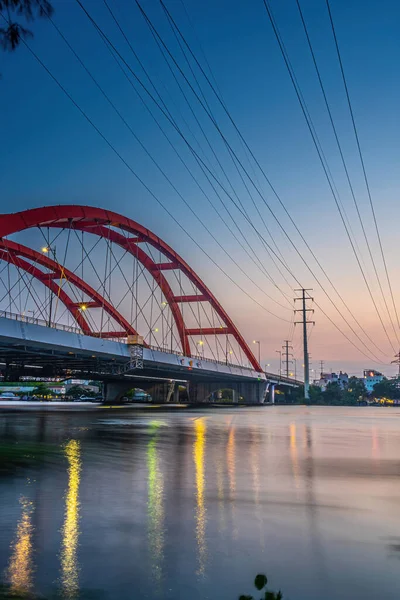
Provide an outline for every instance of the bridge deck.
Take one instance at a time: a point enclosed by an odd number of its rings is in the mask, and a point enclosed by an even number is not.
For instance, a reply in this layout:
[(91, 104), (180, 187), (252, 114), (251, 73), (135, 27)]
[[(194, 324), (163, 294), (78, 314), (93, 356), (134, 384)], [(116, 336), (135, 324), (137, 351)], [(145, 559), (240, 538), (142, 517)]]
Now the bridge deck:
[[(30, 323), (24, 320), (15, 320), (0, 316), (0, 362), (21, 368), (22, 364), (24, 373), (34, 376), (48, 376), (44, 374), (52, 371), (58, 374), (85, 374), (92, 377), (98, 375), (115, 378), (121, 371), (121, 367), (127, 364), (130, 357), (128, 345), (124, 342), (98, 338), (56, 328)], [(253, 369), (197, 357), (188, 357), (154, 348), (143, 348), (143, 369), (135, 371), (135, 376), (168, 378), (185, 380), (198, 379), (214, 379), (230, 381), (258, 381), (262, 380), (297, 387), (298, 382), (279, 377), (273, 374), (258, 373)]]

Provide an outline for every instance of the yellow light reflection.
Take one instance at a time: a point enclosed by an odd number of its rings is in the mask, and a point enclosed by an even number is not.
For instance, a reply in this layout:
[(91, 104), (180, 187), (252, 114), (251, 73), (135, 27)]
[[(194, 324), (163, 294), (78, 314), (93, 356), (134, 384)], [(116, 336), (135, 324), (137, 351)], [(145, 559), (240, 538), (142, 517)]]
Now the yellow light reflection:
[(164, 549), (164, 530), (163, 526), (164, 520), (164, 509), (163, 505), (164, 491), (164, 486), (163, 475), (159, 463), (157, 443), (159, 424), (152, 422), (151, 427), (152, 435), (147, 448), (148, 488), (148, 528), (149, 550), (151, 555), (153, 576), (158, 586), (161, 582), (163, 573)]
[(235, 465), (235, 430), (231, 427), (229, 434), (228, 442), (227, 447), (227, 459), (229, 479), (229, 483), (231, 495), (233, 497), (235, 493), (236, 486)]
[(292, 422), (289, 427), (290, 427), (290, 452), (292, 467), (293, 476), (294, 476), (295, 487), (299, 490), (299, 472), (298, 451), (297, 446), (296, 425)]
[(223, 468), (222, 463), (220, 458), (218, 458), (215, 464), (217, 481), (218, 508), (219, 526), (219, 530), (221, 531), (225, 530), (226, 523), (225, 522), (225, 512), (224, 489), (224, 479)]
[(33, 585), (32, 537), (33, 533), (32, 516), (34, 508), (33, 503), (23, 496), (20, 500), (22, 510), (22, 514), (17, 527), (16, 538), (12, 546), (12, 554), (8, 570), (8, 577), (12, 595), (18, 596), (27, 595), (32, 591)]
[(64, 597), (70, 599), (78, 597), (79, 591), (79, 570), (77, 553), (79, 537), (79, 491), (81, 472), (81, 456), (80, 442), (76, 440), (72, 440), (65, 445), (64, 451), (69, 464), (68, 471), (69, 476), (67, 493), (65, 503), (65, 515), (62, 533), (61, 568), (62, 570), (61, 581)]
[(193, 449), (193, 454), (196, 472), (196, 498), (197, 502), (196, 511), (196, 535), (198, 550), (198, 574), (204, 576), (207, 556), (206, 535), (206, 519), (205, 494), (205, 456), (206, 434), (206, 424), (204, 418), (199, 418), (194, 421), (195, 433), (195, 439)]
[(236, 483), (236, 468), (235, 437), (235, 429), (231, 426), (229, 434), (227, 445), (227, 462), (229, 482), (230, 500), (231, 507), (232, 529), (232, 537), (236, 540), (238, 533), (236, 521), (235, 503)]
[(376, 427), (373, 427), (371, 430), (372, 451), (372, 455), (374, 459), (378, 459), (379, 457), (380, 452), (379, 441), (379, 436)]
[(260, 455), (260, 434), (256, 427), (251, 427), (251, 468), (252, 472), (253, 486), (255, 509), (255, 513), (258, 523), (258, 527), (260, 535), (260, 545), (263, 550), (265, 546), (264, 533), (264, 526), (260, 504), (260, 467), (259, 463)]

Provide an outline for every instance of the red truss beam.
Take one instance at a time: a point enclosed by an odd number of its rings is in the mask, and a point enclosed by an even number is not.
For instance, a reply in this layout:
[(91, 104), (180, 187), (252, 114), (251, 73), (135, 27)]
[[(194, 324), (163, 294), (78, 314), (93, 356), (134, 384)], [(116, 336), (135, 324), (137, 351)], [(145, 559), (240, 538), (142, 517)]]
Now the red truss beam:
[[(184, 260), (167, 244), (152, 232), (133, 220), (108, 210), (86, 206), (63, 205), (42, 207), (0, 216), (0, 238), (33, 227), (57, 227), (66, 229), (73, 228), (99, 235), (119, 244), (137, 258), (151, 274), (161, 289), (171, 309), (179, 334), (184, 354), (190, 354), (190, 347), (189, 336), (185, 327), (181, 310), (167, 281), (162, 274), (162, 270), (173, 269), (178, 269), (193, 283), (199, 294), (206, 296), (208, 301), (225, 325), (228, 333), (233, 336), (255, 370), (261, 372), (262, 368), (239, 331), (221, 305), (204, 283)], [(141, 249), (136, 241), (128, 239), (133, 237), (139, 238), (138, 242), (144, 242), (149, 244), (159, 251), (165, 258), (165, 262), (157, 264)], [(128, 235), (119, 234), (116, 229), (120, 230)]]
[(155, 263), (155, 268), (159, 270), (174, 270), (179, 269), (179, 264), (175, 262), (168, 262), (164, 263)]
[(100, 333), (94, 334), (96, 337), (100, 337), (105, 339), (114, 338), (126, 338), (128, 334), (124, 331), (111, 331), (109, 332), (103, 332), (101, 335)]
[[(89, 308), (94, 306), (103, 308), (120, 326), (124, 328), (127, 334), (136, 334), (135, 330), (116, 309), (88, 284), (75, 274), (49, 257), (30, 248), (6, 239), (0, 239), (0, 259), (8, 262), (34, 276), (53, 292), (67, 308), (85, 334), (92, 335), (98, 333), (92, 331), (83, 313), (82, 306)], [(77, 302), (71, 298), (59, 284), (53, 279), (64, 279), (85, 293), (93, 301), (83, 302)], [(37, 264), (51, 270), (49, 273), (45, 273), (24, 259), (32, 260)]]
[(53, 280), (60, 279), (60, 272), (57, 271), (57, 272), (50, 273), (52, 272), (46, 273), (44, 273), (38, 278), (43, 281), (47, 281), (51, 279)]
[(180, 303), (196, 302), (203, 301), (208, 301), (208, 298), (204, 295), (200, 294), (190, 295), (174, 296), (174, 301)]
[(194, 328), (186, 329), (186, 334), (191, 336), (214, 335), (225, 334), (225, 335), (230, 333), (229, 328), (225, 327), (221, 327), (217, 328), (212, 327), (210, 328)]

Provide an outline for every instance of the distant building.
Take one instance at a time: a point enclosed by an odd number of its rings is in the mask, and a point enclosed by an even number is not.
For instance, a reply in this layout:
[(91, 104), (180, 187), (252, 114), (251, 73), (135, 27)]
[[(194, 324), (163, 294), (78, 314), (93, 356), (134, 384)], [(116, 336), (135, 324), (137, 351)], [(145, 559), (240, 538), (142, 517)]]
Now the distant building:
[(373, 391), (374, 386), (382, 381), (384, 377), (383, 374), (373, 369), (369, 369), (371, 370), (364, 370), (364, 375), (363, 379), (367, 392), (370, 393)]
[(314, 381), (314, 385), (320, 387), (322, 391), (325, 391), (328, 384), (333, 383), (338, 383), (342, 390), (347, 386), (348, 382), (348, 374), (341, 371), (340, 370), (339, 374), (335, 373), (321, 373), (320, 379)]

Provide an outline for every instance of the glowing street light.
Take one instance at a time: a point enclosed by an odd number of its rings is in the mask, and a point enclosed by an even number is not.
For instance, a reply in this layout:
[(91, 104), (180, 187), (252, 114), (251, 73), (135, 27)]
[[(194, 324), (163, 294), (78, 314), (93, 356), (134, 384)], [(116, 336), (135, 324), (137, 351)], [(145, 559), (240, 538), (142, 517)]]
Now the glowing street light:
[[(52, 322), (52, 312), (53, 298), (53, 294), (49, 292), (49, 316), (47, 326), (51, 328)], [(55, 261), (56, 259), (56, 249), (54, 245), (53, 249), (51, 246), (43, 246), (41, 249), (42, 253), (47, 254), (51, 253), (49, 252), (51, 251), (53, 253)]]
[(199, 356), (204, 358), (204, 342), (203, 340), (199, 340), (198, 342), (197, 340), (197, 344), (199, 348), (198, 353), (199, 351)]
[(260, 363), (260, 357), (261, 353), (260, 346), (260, 341), (258, 340), (253, 340), (253, 344), (258, 344), (258, 363)]
[(83, 303), (83, 304), (80, 305), (80, 309), (83, 311), (87, 310), (87, 305)]

